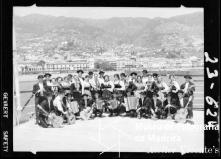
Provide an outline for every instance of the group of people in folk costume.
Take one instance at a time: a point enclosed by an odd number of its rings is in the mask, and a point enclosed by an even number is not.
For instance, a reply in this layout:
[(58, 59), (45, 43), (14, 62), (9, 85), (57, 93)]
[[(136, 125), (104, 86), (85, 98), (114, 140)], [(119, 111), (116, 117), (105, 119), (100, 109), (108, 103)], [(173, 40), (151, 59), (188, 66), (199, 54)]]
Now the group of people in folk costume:
[(103, 117), (102, 113), (106, 113), (110, 116), (125, 116), (141, 118), (166, 119), (167, 118), (174, 119), (179, 109), (186, 108), (186, 118), (192, 119), (193, 115), (193, 97), (195, 89), (195, 85), (191, 81), (192, 77), (189, 75), (184, 76), (186, 81), (181, 85), (178, 84), (174, 75), (169, 75), (170, 84), (165, 83), (159, 74), (155, 73), (152, 74), (147, 72), (147, 70), (143, 70), (142, 75), (138, 75), (135, 71), (128, 76), (124, 73), (114, 75), (114, 80), (110, 80), (109, 75), (106, 75), (105, 72), (101, 71), (97, 74), (90, 72), (83, 77), (84, 72), (82, 70), (78, 70), (76, 75), (72, 75), (70, 74), (63, 78), (62, 77), (52, 78), (52, 74), (48, 73), (38, 76), (38, 83), (33, 86), (33, 93), (35, 96), (35, 103), (36, 123), (43, 127), (50, 127), (52, 123), (48, 122), (51, 112), (53, 112), (54, 117), (60, 117), (62, 124), (70, 124), (74, 123), (76, 119), (80, 119), (84, 120), (93, 119), (97, 117)]

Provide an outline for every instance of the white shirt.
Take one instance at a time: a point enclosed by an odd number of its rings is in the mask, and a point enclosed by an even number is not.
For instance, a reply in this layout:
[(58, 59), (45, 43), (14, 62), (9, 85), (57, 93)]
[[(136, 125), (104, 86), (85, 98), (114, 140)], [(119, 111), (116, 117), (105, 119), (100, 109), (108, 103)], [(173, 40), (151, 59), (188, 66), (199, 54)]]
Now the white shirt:
[(103, 81), (105, 82), (103, 83), (105, 86), (110, 85), (112, 87), (110, 88), (106, 88), (104, 89), (108, 90), (112, 92), (114, 88), (114, 86), (113, 82), (109, 81), (107, 82)]
[(87, 87), (87, 88), (91, 86), (89, 82), (85, 81), (82, 81), (82, 93), (83, 95), (86, 87)]
[(98, 78), (98, 79), (100, 86), (103, 82), (104, 84), (104, 79), (99, 77)]
[(184, 106), (183, 98), (179, 99), (180, 101), (181, 107), (185, 107)]
[(57, 108), (60, 112), (64, 113), (63, 108), (62, 106), (63, 102), (60, 96), (58, 96), (54, 99), (53, 104), (56, 108), (57, 106)]
[(96, 88), (96, 85), (94, 77), (90, 79), (89, 80), (90, 85), (94, 88)]
[(189, 86), (189, 82), (185, 84), (184, 93), (188, 93), (187, 92)]
[(42, 97), (43, 95), (44, 88), (43, 83), (39, 83), (40, 93)]

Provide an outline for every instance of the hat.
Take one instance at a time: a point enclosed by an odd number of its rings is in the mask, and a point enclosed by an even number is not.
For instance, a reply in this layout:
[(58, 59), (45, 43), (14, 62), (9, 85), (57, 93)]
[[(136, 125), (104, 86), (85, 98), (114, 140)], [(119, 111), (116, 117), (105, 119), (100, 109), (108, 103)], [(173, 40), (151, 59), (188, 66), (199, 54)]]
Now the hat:
[(134, 74), (136, 77), (137, 73), (136, 72), (133, 72), (129, 75), (133, 76)]
[(144, 92), (140, 92), (140, 95), (144, 95), (145, 97), (146, 93)]
[(99, 74), (104, 74), (106, 72), (102, 71), (99, 71)]
[(93, 72), (91, 71), (87, 73), (89, 74), (87, 75), (93, 75)]
[(121, 73), (120, 76), (126, 77), (126, 74), (125, 73)]
[(40, 78), (44, 78), (44, 76), (42, 75), (38, 75), (37, 79), (38, 78), (39, 79)]
[(193, 78), (189, 75), (185, 75), (184, 78), (186, 79), (189, 78), (187, 79), (191, 79)]
[(86, 94), (83, 94), (82, 97), (87, 96), (88, 97), (90, 95)]
[(158, 77), (158, 74), (157, 73), (153, 73), (153, 77)]
[(77, 70), (77, 73), (80, 73), (81, 71), (82, 75), (84, 73), (83, 70)]
[(53, 76), (49, 73), (45, 73), (44, 77), (48, 76), (50, 77)]
[(146, 70), (141, 71), (144, 73), (148, 73), (148, 71)]
[(184, 93), (183, 90), (178, 90), (177, 94), (180, 93), (184, 94), (182, 93)]

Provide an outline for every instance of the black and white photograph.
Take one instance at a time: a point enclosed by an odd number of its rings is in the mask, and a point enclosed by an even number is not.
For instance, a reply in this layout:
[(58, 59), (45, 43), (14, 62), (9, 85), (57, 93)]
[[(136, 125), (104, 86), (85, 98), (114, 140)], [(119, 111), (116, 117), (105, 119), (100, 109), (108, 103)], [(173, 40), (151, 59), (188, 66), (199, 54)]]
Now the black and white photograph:
[(67, 152), (84, 151), (101, 152), (100, 155), (106, 152), (119, 152), (119, 157), (121, 152), (156, 152), (203, 153), (204, 148), (204, 8), (172, 8), (90, 7), (41, 7), (31, 6), (29, 7), (13, 7), (13, 89), (16, 94), (13, 104), (13, 151), (26, 151), (34, 153), (48, 151), (62, 151)]

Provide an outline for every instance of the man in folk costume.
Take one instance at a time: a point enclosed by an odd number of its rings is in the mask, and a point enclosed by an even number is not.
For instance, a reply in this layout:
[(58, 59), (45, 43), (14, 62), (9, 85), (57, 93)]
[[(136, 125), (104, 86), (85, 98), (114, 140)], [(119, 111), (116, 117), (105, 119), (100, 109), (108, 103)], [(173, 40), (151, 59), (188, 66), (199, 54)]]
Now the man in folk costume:
[(189, 101), (190, 100), (190, 96), (185, 96), (184, 92), (181, 90), (179, 90), (178, 93), (179, 100), (178, 105), (179, 108), (183, 108), (187, 107), (187, 113), (188, 111), (187, 118), (187, 119), (191, 119), (193, 116), (193, 106), (192, 101), (193, 100)]
[(96, 93), (98, 88), (95, 78), (94, 74), (91, 70), (88, 74), (90, 86), (91, 86), (91, 92), (93, 99), (95, 94)]
[(55, 108), (56, 115), (63, 117), (63, 119), (67, 120), (67, 123), (70, 124), (70, 120), (67, 109), (66, 108), (63, 102), (63, 97), (64, 99), (65, 94), (64, 90), (60, 90), (58, 93), (58, 96), (54, 99), (53, 104)]
[(45, 100), (45, 94), (48, 90), (48, 88), (46, 84), (43, 80), (44, 76), (43, 75), (39, 75), (38, 78), (38, 83), (37, 83), (33, 86), (33, 90), (32, 91), (33, 95), (35, 95), (35, 107), (36, 123), (34, 124), (38, 124), (39, 119), (39, 115), (38, 111), (37, 106), (44, 98)]
[(99, 92), (95, 92), (94, 96), (93, 105), (94, 108), (93, 113), (95, 116), (95, 117), (100, 116), (98, 117), (102, 117), (103, 111), (103, 107), (105, 103), (104, 102), (100, 97), (100, 93)]
[(146, 92), (142, 92), (141, 91), (140, 96), (137, 109), (136, 112), (137, 112), (137, 116), (140, 120), (143, 116), (145, 118), (149, 118), (151, 117), (151, 113), (152, 101), (150, 97), (149, 99), (146, 95)]
[(180, 89), (183, 90), (184, 94), (185, 99), (186, 98), (190, 98), (190, 96), (192, 96), (191, 100), (188, 105), (188, 116), (186, 117), (191, 118), (193, 117), (193, 113), (192, 109), (193, 107), (193, 103), (195, 88), (195, 84), (192, 82), (191, 81), (192, 77), (189, 75), (185, 75), (184, 77), (186, 81), (185, 83), (181, 85)]
[(70, 86), (70, 93), (72, 94), (73, 98), (77, 100), (79, 102), (80, 102), (82, 94), (82, 86), (81, 82), (78, 77), (74, 77), (72, 81), (72, 84)]
[(82, 98), (79, 104), (80, 108), (80, 112), (81, 111), (86, 108), (88, 107), (92, 107), (93, 101), (89, 98), (88, 94), (84, 94), (83, 93)]
[(77, 74), (78, 74), (77, 78), (80, 82), (82, 86), (83, 80), (84, 82), (83, 74), (84, 74), (83, 70), (77, 70)]
[(48, 92), (44, 94), (46, 95), (45, 96), (46, 98), (40, 103), (39, 104), (42, 109), (38, 108), (39, 114), (39, 122), (38, 124), (43, 127), (46, 128), (50, 126), (50, 123), (48, 123), (48, 117), (50, 116), (48, 116), (50, 113), (55, 111), (53, 104), (52, 97), (53, 96), (52, 92)]
[(163, 105), (161, 100), (157, 98), (160, 96), (156, 93), (153, 93), (153, 97), (152, 102), (151, 112), (154, 118), (156, 118), (161, 119), (162, 117)]
[(170, 91), (169, 93), (165, 95), (166, 99), (163, 103), (163, 114), (162, 112), (163, 118), (167, 118), (169, 119), (174, 118), (174, 116), (178, 109), (179, 109), (179, 105), (177, 104), (177, 100), (174, 98), (172, 98), (172, 94)]

